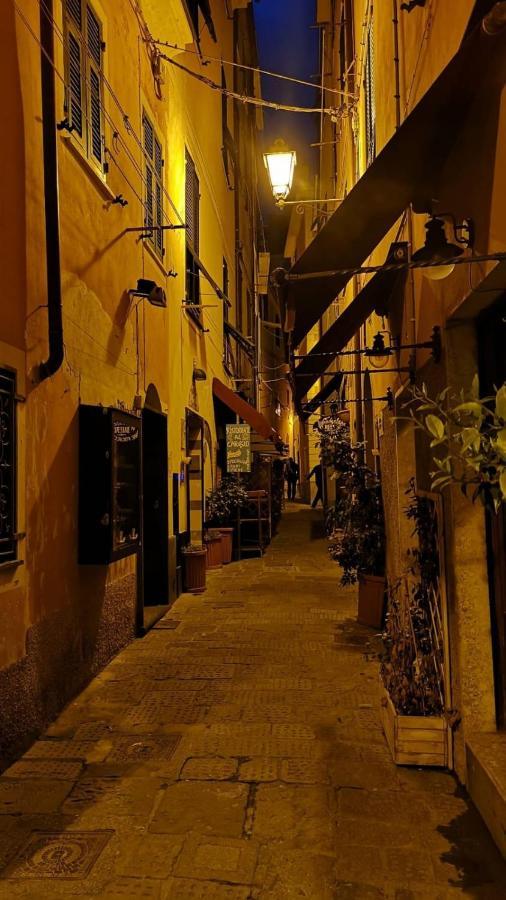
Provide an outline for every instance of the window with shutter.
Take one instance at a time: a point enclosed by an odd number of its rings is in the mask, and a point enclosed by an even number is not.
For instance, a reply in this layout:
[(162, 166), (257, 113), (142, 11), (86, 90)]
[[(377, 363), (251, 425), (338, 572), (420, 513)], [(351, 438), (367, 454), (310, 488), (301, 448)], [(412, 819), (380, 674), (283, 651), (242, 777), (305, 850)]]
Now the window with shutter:
[[(194, 163), (190, 154), (186, 150), (185, 189), (185, 213), (186, 235), (186, 302), (194, 307), (200, 304), (200, 271), (197, 260), (199, 252), (199, 181)], [(192, 310), (195, 317), (200, 322), (200, 310)]]
[(84, 0), (65, 0), (65, 31), (66, 91), (65, 110), (72, 133), (80, 139), (87, 156), (104, 168), (103, 84), (103, 45), (101, 24), (91, 5)]
[(15, 405), (16, 383), (15, 374), (8, 370), (0, 369), (0, 563), (11, 561), (17, 559), (16, 520), (16, 501), (17, 483), (16, 460), (16, 412)]
[(145, 225), (152, 230), (151, 235), (149, 239), (152, 247), (161, 259), (164, 254), (164, 233), (162, 229), (164, 215), (163, 208), (163, 158), (162, 145), (156, 136), (153, 124), (144, 111), (143, 118), (143, 135), (145, 164), (144, 169), (145, 193)]

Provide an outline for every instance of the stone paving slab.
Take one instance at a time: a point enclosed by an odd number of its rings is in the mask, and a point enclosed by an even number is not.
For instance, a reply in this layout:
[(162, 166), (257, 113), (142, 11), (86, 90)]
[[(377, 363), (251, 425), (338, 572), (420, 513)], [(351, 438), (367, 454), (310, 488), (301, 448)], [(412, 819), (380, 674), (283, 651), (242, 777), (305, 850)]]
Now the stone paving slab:
[(385, 900), (506, 900), (506, 868), (480, 819), (449, 772), (396, 768), (392, 763), (380, 726), (377, 650), (375, 633), (356, 624), (354, 588), (340, 588), (337, 568), (328, 556), (324, 540), (310, 539), (320, 513), (294, 504), (286, 512), (281, 531), (264, 558), (234, 564), (209, 575), (207, 593), (201, 597), (184, 595), (146, 637), (131, 644), (70, 704), (42, 738), (0, 778), (0, 900), (17, 898), (103, 900)]

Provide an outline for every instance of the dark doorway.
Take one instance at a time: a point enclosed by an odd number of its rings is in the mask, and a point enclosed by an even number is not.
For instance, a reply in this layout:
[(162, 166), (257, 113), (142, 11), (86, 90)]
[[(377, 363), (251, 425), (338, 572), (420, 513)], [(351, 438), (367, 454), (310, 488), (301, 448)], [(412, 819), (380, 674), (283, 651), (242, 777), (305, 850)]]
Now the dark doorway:
[(142, 463), (143, 487), (143, 520), (142, 543), (141, 584), (143, 604), (142, 630), (146, 630), (152, 626), (168, 608), (169, 587), (168, 538), (168, 462), (167, 419), (164, 414), (145, 407), (142, 413), (143, 448)]
[[(504, 503), (497, 514), (486, 512), (486, 519), (489, 587), (490, 595), (497, 724), (503, 730), (506, 726), (506, 507)], [(478, 331), (480, 390), (482, 395), (490, 395), (506, 381), (506, 293), (497, 303), (480, 315), (477, 326)]]

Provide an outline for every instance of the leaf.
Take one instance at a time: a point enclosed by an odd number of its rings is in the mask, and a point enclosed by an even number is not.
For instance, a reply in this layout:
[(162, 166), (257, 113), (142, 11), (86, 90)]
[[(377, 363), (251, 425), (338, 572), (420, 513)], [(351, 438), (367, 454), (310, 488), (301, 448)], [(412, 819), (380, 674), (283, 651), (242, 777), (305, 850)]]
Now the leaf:
[(506, 455), (506, 427), (498, 431), (494, 445), (495, 447), (501, 454)]
[(475, 400), (479, 400), (479, 378), (477, 372), (473, 378), (471, 386), (471, 395)]
[(496, 400), (496, 415), (504, 422), (506, 422), (506, 384), (501, 387), (497, 393)]
[(503, 500), (506, 499), (506, 469), (503, 469), (500, 476), (499, 480), (499, 484), (501, 491), (503, 499)]
[[(460, 436), (463, 450), (467, 450), (470, 446), (477, 453), (479, 452), (481, 444), (481, 436), (479, 430), (473, 427), (464, 428)], [(506, 428), (505, 433), (506, 435)]]
[(445, 426), (442, 420), (433, 414), (426, 415), (425, 423), (428, 430), (437, 438), (443, 438), (445, 433)]
[(481, 403), (474, 401), (468, 401), (458, 405), (453, 409), (453, 413), (457, 413), (461, 412), (470, 414), (477, 418), (481, 418), (483, 410)]

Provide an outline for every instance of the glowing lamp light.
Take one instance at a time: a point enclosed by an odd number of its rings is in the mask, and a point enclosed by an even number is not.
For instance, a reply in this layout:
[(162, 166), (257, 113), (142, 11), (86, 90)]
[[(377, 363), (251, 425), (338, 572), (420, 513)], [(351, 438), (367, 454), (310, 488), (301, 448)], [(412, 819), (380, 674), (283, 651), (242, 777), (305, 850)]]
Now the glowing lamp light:
[[(424, 246), (414, 253), (411, 258), (413, 262), (431, 262), (443, 263), (463, 254), (463, 248), (451, 243), (447, 240), (443, 219), (432, 216), (425, 225), (426, 237)], [(432, 280), (441, 280), (453, 273), (455, 266), (452, 262), (447, 265), (428, 266), (422, 269), (423, 275)]]
[(284, 141), (278, 139), (275, 143), (273, 149), (264, 154), (264, 163), (266, 167), (273, 195), (276, 202), (281, 205), (288, 196), (291, 190), (296, 162), (296, 152), (288, 149)]

